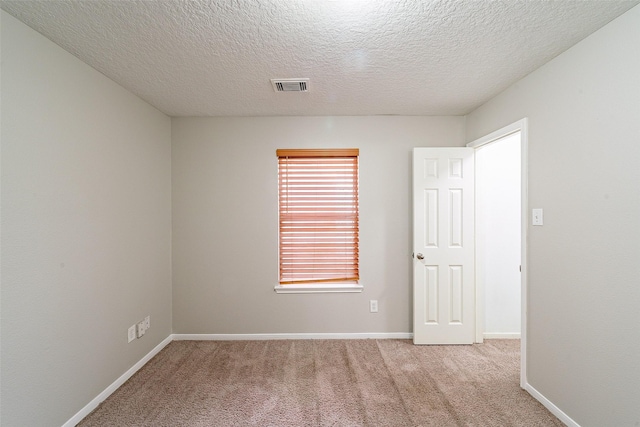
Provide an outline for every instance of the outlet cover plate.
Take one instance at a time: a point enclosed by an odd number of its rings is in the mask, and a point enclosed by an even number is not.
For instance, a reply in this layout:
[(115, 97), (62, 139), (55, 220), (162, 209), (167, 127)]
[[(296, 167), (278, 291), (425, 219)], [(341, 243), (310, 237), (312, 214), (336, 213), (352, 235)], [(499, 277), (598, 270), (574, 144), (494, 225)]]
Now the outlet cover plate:
[(140, 338), (145, 334), (145, 332), (144, 321), (142, 321), (137, 324), (137, 337)]
[(128, 328), (128, 343), (129, 343), (136, 339), (136, 325), (134, 325)]
[(378, 311), (378, 301), (376, 300), (370, 300), (370, 312), (373, 313), (377, 313)]

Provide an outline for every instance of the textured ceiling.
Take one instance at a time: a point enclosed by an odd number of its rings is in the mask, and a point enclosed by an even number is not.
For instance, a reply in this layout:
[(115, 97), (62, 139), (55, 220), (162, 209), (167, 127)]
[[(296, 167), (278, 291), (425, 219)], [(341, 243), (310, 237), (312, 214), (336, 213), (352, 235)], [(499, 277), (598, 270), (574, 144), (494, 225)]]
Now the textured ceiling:
[[(636, 0), (483, 1), (461, 0), (352, 0), (332, 1), (328, 0), (128, 1), (83, 0), (79, 1), (2, 1), (0, 7), (170, 116), (350, 115), (460, 115), (465, 114), (640, 2)], [(270, 78), (310, 78), (309, 93), (274, 93)]]

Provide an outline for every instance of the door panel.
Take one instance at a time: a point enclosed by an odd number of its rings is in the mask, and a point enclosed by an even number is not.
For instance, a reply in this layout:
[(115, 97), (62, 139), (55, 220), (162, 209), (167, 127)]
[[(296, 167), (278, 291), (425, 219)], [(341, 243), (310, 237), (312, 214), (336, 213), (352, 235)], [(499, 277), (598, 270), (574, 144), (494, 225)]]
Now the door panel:
[(414, 148), (413, 164), (414, 234), (414, 344), (472, 344), (475, 334), (474, 234), (474, 149), (461, 148)]

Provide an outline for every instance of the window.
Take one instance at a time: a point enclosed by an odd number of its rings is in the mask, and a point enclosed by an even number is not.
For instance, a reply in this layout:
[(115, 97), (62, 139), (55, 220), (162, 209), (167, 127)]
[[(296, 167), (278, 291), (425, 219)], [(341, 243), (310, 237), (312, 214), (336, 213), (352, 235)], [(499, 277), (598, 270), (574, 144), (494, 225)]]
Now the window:
[(277, 151), (278, 161), (279, 205), (279, 284), (276, 291), (339, 291), (348, 292), (359, 291), (362, 287), (358, 285), (359, 271), (358, 149), (281, 149)]

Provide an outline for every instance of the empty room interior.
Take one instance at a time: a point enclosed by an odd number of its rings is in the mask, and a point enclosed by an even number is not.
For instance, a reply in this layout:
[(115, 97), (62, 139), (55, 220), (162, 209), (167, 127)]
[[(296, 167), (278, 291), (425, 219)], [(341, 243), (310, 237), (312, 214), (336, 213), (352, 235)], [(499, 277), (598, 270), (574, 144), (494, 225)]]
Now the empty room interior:
[[(130, 392), (139, 397), (152, 385), (169, 397), (192, 386), (175, 386), (186, 364), (206, 373), (204, 366), (226, 366), (204, 394), (189, 397), (202, 407), (185, 409), (170, 423), (150, 416), (120, 423), (136, 425), (497, 425), (640, 426), (640, 223), (640, 8), (638, 0), (478, 1), (287, 0), (241, 1), (15, 1), (1, 0), (0, 425), (5, 426), (119, 425), (98, 412), (109, 400)], [(283, 189), (299, 158), (354, 159), (353, 271), (343, 276), (295, 281), (283, 260), (288, 253)], [(433, 200), (447, 191), (419, 188), (424, 177), (438, 176), (435, 156), (452, 152), (440, 175), (476, 177), (464, 190), (453, 190), (438, 205), (465, 213), (457, 229), (456, 214), (434, 213)], [(501, 374), (499, 362), (487, 359), (507, 347), (514, 366), (513, 388), (523, 395), (495, 395), (471, 378)], [(331, 390), (353, 391), (368, 402), (363, 408), (321, 409), (338, 395), (316, 386), (326, 380)], [(435, 248), (450, 254), (456, 246), (468, 248), (468, 261), (437, 274)], [(240, 379), (233, 391), (232, 361), (247, 369), (262, 362), (268, 380)], [(526, 397), (554, 421), (533, 423), (525, 412), (508, 413)], [(479, 355), (487, 365), (476, 372), (465, 371), (448, 351)], [(453, 371), (469, 393), (458, 397), (439, 380)], [(445, 396), (470, 410), (439, 419)], [(292, 393), (278, 394), (277, 374), (296, 376)], [(484, 163), (496, 147), (509, 145), (513, 159)], [(253, 349), (270, 360), (236, 360), (233, 352)], [(260, 411), (224, 412), (250, 398)], [(208, 403), (221, 406), (216, 422), (204, 421)], [(423, 403), (410, 390), (436, 394), (440, 403)], [(459, 309), (439, 298), (459, 291)], [(440, 355), (437, 363), (413, 363), (425, 354)], [(488, 407), (502, 402), (507, 409), (498, 415), (488, 414)], [(501, 233), (509, 227), (516, 231), (510, 247)], [(464, 152), (475, 164), (475, 172), (457, 157)], [(352, 368), (346, 376), (335, 371), (343, 361)], [(487, 405), (471, 400), (482, 392), (489, 397)], [(357, 388), (369, 379), (376, 392)], [(464, 341), (452, 336), (465, 324)], [(318, 400), (296, 400), (296, 392)], [(310, 371), (327, 376), (309, 380)], [(448, 324), (438, 316), (448, 310)], [(498, 215), (510, 211), (509, 222)]]

